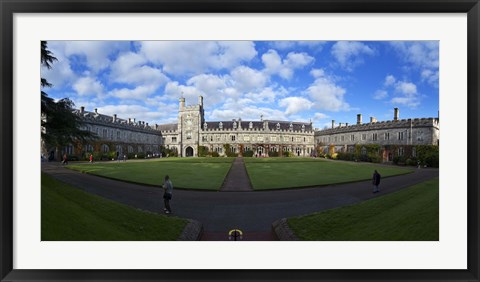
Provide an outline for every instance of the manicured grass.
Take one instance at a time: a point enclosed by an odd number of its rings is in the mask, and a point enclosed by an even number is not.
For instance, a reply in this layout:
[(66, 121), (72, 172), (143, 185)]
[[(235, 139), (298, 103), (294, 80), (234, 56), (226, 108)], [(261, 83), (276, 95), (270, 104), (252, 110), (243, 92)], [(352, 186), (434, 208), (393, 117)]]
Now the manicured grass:
[(309, 215), (288, 219), (288, 225), (301, 240), (332, 241), (439, 241), (439, 181), (437, 177), (436, 179), (424, 182), (394, 193), (372, 199), (355, 205), (333, 209)]
[(179, 188), (199, 189), (208, 190), (219, 190), (230, 168), (234, 158), (164, 158), (144, 161), (110, 162), (101, 162), (92, 164), (88, 163), (80, 164), (71, 164), (66, 167), (83, 172), (116, 179), (133, 182), (159, 186), (163, 184), (165, 174), (169, 175), (174, 185), (174, 189)]
[(42, 173), (41, 184), (41, 241), (153, 241), (176, 240), (187, 224), (186, 220), (138, 210), (85, 192), (70, 186)]
[(374, 169), (378, 170), (382, 177), (404, 174), (414, 171), (408, 168), (392, 167), (371, 164), (335, 161), (329, 161), (321, 159), (303, 158), (245, 158), (245, 162), (248, 174), (254, 189), (256, 190), (275, 189), (297, 187), (302, 187), (333, 184), (359, 181), (371, 179)]

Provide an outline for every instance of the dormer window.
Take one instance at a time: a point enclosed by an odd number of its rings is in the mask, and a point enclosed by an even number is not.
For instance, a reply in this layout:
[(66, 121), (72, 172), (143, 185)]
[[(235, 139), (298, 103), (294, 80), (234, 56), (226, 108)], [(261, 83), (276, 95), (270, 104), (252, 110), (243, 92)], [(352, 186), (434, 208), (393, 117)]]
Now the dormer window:
[(223, 129), (223, 124), (221, 121), (219, 124), (219, 129)]
[(280, 124), (278, 122), (276, 125), (276, 129), (279, 130), (280, 130)]
[(208, 127), (206, 121), (204, 124), (204, 129), (205, 131)]
[(236, 129), (237, 127), (237, 123), (235, 122), (233, 122), (233, 129)]
[(305, 125), (302, 125), (302, 132), (306, 131), (305, 130)]
[(293, 125), (294, 124), (290, 123), (289, 128), (291, 130), (293, 130)]
[(249, 124), (249, 129), (252, 129), (253, 127), (253, 123), (251, 121)]

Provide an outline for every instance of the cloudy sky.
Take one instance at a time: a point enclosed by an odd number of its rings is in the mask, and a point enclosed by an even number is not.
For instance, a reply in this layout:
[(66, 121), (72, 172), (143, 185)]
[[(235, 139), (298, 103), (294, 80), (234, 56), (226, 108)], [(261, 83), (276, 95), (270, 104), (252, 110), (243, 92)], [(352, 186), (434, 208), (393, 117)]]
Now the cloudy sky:
[(116, 114), (121, 118), (160, 124), (176, 122), (179, 98), (184, 95), (187, 105), (197, 104), (199, 95), (204, 96), (205, 116), (207, 121), (230, 120), (236, 118), (247, 120), (259, 120), (262, 114), (264, 119), (313, 122), (315, 128), (324, 128), (334, 120), (338, 123), (356, 123), (356, 114), (361, 113), (366, 123), (372, 115), (380, 121), (392, 119), (394, 106), (400, 108), (400, 118), (421, 117), (436, 117), (439, 109), (439, 46), (437, 41), (367, 41), (305, 41), (135, 41), (48, 41), (48, 48), (58, 60), (50, 71), (41, 67), (41, 75), (54, 85), (43, 90), (56, 99), (68, 97), (74, 102), (76, 107), (85, 106), (86, 110), (93, 111), (96, 107), (100, 113), (111, 115)]

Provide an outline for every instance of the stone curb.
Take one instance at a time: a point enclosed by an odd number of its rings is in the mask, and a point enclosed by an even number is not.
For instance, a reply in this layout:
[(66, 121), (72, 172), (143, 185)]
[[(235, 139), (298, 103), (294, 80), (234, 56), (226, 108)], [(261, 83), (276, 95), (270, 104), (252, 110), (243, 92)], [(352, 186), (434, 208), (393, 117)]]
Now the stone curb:
[(178, 241), (198, 241), (201, 239), (203, 232), (203, 224), (198, 221), (189, 219), (188, 221), (189, 221), (177, 240)]
[(287, 223), (287, 219), (286, 218), (282, 218), (282, 219), (275, 221), (272, 225), (273, 232), (275, 233), (279, 241), (298, 241), (299, 239), (293, 232), (289, 227)]

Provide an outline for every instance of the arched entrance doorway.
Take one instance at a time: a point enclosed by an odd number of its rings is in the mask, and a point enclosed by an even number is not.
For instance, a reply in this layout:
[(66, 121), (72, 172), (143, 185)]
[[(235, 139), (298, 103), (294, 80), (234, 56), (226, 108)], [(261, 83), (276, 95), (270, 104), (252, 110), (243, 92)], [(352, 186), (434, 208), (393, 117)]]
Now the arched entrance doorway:
[(185, 156), (188, 157), (192, 157), (194, 154), (193, 148), (189, 146), (189, 148), (188, 146), (185, 150)]

